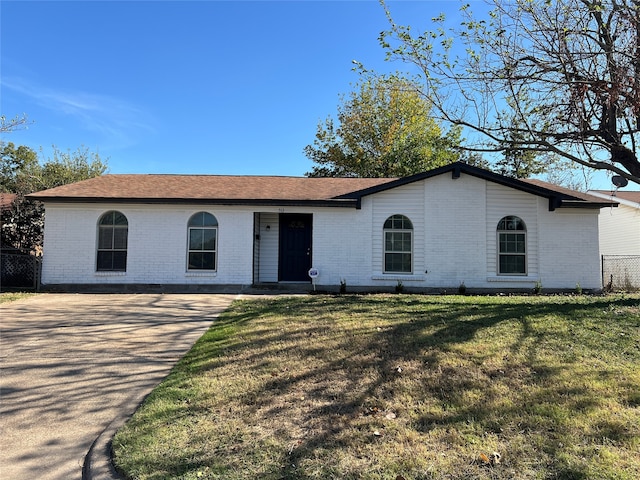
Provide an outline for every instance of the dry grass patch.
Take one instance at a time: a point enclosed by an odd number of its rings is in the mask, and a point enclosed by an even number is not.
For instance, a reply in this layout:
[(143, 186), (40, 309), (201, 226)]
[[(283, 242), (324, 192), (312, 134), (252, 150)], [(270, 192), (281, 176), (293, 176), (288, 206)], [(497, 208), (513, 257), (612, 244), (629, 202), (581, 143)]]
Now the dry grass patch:
[(23, 292), (5, 292), (0, 294), (0, 304), (7, 303), (19, 300), (30, 297), (36, 295), (35, 293)]
[(236, 302), (208, 331), (113, 440), (117, 467), (131, 479), (466, 479), (635, 479), (640, 477), (640, 296), (584, 297), (439, 297), (396, 295), (318, 296)]

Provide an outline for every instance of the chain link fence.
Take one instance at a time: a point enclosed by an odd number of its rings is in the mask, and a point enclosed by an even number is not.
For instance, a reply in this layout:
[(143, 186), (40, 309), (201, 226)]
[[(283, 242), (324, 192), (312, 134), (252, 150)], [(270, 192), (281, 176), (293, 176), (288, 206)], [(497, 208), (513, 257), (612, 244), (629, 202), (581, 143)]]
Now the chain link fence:
[(633, 291), (640, 290), (640, 255), (602, 255), (602, 263), (603, 285), (606, 291)]
[(17, 290), (36, 290), (39, 288), (41, 267), (41, 258), (28, 254), (4, 253), (0, 253), (0, 291)]

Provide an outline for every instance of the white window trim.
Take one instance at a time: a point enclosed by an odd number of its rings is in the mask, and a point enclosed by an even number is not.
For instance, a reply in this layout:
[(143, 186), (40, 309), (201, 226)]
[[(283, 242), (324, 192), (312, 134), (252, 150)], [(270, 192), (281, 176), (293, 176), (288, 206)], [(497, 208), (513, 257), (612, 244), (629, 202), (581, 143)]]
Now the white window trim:
[[(218, 262), (218, 248), (219, 236), (218, 225), (209, 227), (195, 226), (188, 226), (187, 231), (187, 244), (186, 267), (187, 274), (194, 274), (203, 273), (203, 276), (211, 276), (211, 274), (217, 272)], [(216, 230), (215, 239), (215, 250), (192, 250), (189, 248), (190, 244), (191, 232), (192, 229), (205, 230)], [(208, 253), (213, 252), (214, 256), (214, 269), (193, 269), (189, 268), (189, 254), (192, 252), (197, 252)]]
[[(388, 275), (384, 278), (389, 279), (390, 275), (408, 276), (413, 274), (414, 248), (414, 233), (413, 229), (389, 229), (383, 228), (382, 260), (383, 274)], [(400, 251), (386, 251), (386, 233), (409, 233), (411, 237), (411, 248), (410, 252)], [(411, 269), (409, 272), (391, 271), (386, 270), (386, 253), (397, 253), (404, 254), (409, 253), (411, 257)]]
[(503, 274), (505, 275), (493, 276), (487, 276), (487, 282), (493, 282), (516, 283), (529, 283), (533, 284), (539, 281), (541, 279), (537, 277), (518, 275), (511, 275)]
[[(126, 215), (118, 210), (108, 210), (101, 215), (98, 219), (96, 234), (95, 265), (94, 273), (98, 276), (120, 276), (126, 274), (129, 258), (129, 241), (128, 237), (129, 229), (129, 221)], [(100, 270), (98, 267), (98, 259), (100, 252), (125, 252), (126, 255), (125, 266), (124, 270)], [(100, 233), (102, 228), (106, 229), (107, 228), (111, 229), (112, 243), (115, 246), (115, 229), (127, 229), (126, 241), (127, 245), (126, 248), (112, 248), (110, 249), (100, 248)], [(121, 214), (126, 219), (127, 223), (126, 225), (101, 225), (100, 222), (105, 215), (111, 212), (115, 212)]]
[(426, 280), (426, 276), (424, 275), (402, 274), (398, 273), (394, 274), (390, 273), (390, 274), (371, 275), (371, 280), (377, 280), (409, 282), (418, 282)]
[[(522, 230), (503, 230), (496, 228), (496, 275), (499, 277), (513, 277), (517, 278), (528, 277), (529, 273), (528, 258), (528, 253), (529, 249), (526, 223), (519, 215), (507, 215), (502, 217), (498, 223), (498, 227), (502, 221), (507, 218), (517, 218), (525, 228)], [(500, 238), (501, 234), (515, 234), (524, 236), (524, 253), (512, 252), (506, 252), (504, 253), (500, 251), (501, 245)], [(524, 256), (524, 267), (525, 271), (522, 273), (512, 273), (514, 272), (502, 273), (500, 270), (500, 261), (502, 256)]]
[[(496, 239), (497, 243), (497, 258), (496, 271), (498, 276), (520, 276), (520, 277), (528, 275), (528, 255), (527, 234), (526, 230), (510, 231), (502, 230), (498, 230)], [(524, 254), (515, 252), (513, 253), (510, 252), (504, 253), (500, 251), (500, 234), (515, 234), (524, 236), (524, 240), (525, 250)], [(500, 273), (500, 260), (501, 256), (524, 256), (524, 265), (525, 269), (524, 273)]]

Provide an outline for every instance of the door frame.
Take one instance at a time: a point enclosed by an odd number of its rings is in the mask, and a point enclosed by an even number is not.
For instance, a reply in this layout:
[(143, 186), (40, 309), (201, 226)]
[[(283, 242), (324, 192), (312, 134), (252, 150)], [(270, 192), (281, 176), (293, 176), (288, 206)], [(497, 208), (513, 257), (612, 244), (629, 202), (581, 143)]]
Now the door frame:
[[(310, 282), (311, 280), (307, 273), (312, 264), (313, 254), (313, 214), (301, 213), (279, 213), (279, 236), (278, 259), (278, 282)], [(302, 242), (302, 246), (292, 253), (287, 250), (288, 241), (296, 239), (292, 237), (297, 234), (303, 235), (297, 239)], [(295, 228), (291, 228), (291, 223), (295, 221), (302, 222), (303, 226), (301, 232)], [(291, 269), (290, 261), (296, 262)], [(290, 254), (298, 258), (289, 258)]]

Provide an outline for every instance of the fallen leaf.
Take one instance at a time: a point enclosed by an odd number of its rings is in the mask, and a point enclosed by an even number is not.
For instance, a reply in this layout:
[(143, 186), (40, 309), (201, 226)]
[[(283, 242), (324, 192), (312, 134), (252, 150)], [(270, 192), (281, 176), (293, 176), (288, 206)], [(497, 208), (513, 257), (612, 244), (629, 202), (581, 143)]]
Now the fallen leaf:
[(485, 454), (484, 453), (480, 453), (479, 458), (480, 461), (486, 464), (489, 464), (490, 462), (490, 461), (489, 457)]

